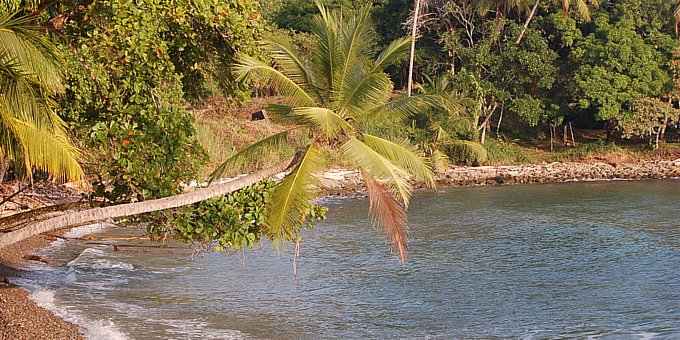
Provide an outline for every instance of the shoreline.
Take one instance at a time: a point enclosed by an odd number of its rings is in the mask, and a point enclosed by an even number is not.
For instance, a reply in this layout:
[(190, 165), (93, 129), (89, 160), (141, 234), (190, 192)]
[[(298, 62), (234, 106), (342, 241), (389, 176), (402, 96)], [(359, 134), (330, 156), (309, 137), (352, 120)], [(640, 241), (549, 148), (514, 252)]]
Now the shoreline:
[(23, 259), (24, 255), (32, 254), (37, 250), (47, 247), (54, 241), (39, 235), (11, 245), (0, 250), (0, 276), (4, 282), (0, 282), (0, 339), (84, 339), (84, 333), (80, 326), (64, 320), (56, 315), (51, 311), (38, 305), (29, 298), (30, 292), (22, 287), (12, 283), (16, 278), (20, 278), (30, 272), (28, 260)]
[[(445, 172), (436, 176), (437, 187), (448, 188), (490, 185), (508, 185), (538, 183), (562, 183), (588, 181), (675, 179), (680, 178), (680, 159), (674, 160), (641, 161), (633, 163), (579, 162), (559, 162), (536, 164), (501, 166), (481, 166), (477, 167), (455, 166)], [(343, 169), (334, 169), (319, 177), (323, 188), (322, 193), (323, 197), (350, 196), (366, 192), (360, 172)], [(413, 183), (414, 189), (423, 189), (422, 183)]]
[[(607, 163), (602, 161), (531, 164), (525, 165), (468, 167), (456, 166), (437, 176), (437, 185), (441, 188), (489, 185), (509, 185), (531, 183), (550, 183), (611, 180), (680, 179), (680, 159), (672, 160), (643, 161), (623, 163)], [(29, 292), (23, 288), (12, 284), (12, 278), (20, 278), (32, 269), (27, 269), (29, 262), (22, 257), (32, 254), (37, 250), (48, 247), (54, 238), (42, 236), (33, 237), (0, 250), (0, 339), (32, 339), (39, 338), (62, 339), (83, 339), (84, 330), (79, 326), (62, 319), (49, 310), (39, 306), (29, 298)], [(366, 192), (360, 172), (343, 169), (333, 169), (319, 177), (323, 188), (323, 197), (339, 197), (352, 196)], [(423, 186), (415, 183), (413, 188), (418, 189)]]

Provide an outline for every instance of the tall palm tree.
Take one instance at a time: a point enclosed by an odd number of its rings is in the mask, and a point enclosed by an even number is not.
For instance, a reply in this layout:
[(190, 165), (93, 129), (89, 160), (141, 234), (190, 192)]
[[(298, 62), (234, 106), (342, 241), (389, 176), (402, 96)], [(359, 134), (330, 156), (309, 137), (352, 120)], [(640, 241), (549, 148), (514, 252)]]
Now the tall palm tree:
[[(602, 3), (602, 0), (553, 0), (562, 10), (564, 15), (567, 16), (571, 8), (575, 8), (577, 16), (589, 23), (591, 19), (590, 10), (590, 6), (597, 7)], [(523, 38), (530, 23), (533, 18), (541, 0), (536, 0), (520, 34), (515, 42), (519, 44)]]
[[(376, 39), (371, 28), (369, 6), (354, 12), (332, 11), (317, 2), (320, 13), (314, 20), (312, 32), (316, 45), (308, 59), (298, 53), (294, 46), (282, 39), (271, 38), (263, 44), (277, 68), (249, 56), (241, 55), (236, 70), (240, 78), (249, 77), (275, 86), (288, 101), (288, 107), (278, 107), (274, 111), (298, 122), (297, 128), (307, 130), (312, 140), (298, 153), (296, 165), (273, 191), (266, 235), (273, 241), (293, 241), (303, 222), (298, 211), (306, 208), (316, 191), (315, 176), (325, 169), (320, 161), (320, 150), (326, 148), (338, 154), (361, 172), (366, 184), (370, 202), (370, 214), (375, 225), (386, 234), (401, 261), (405, 261), (408, 234), (406, 213), (412, 189), (410, 177), (415, 176), (429, 186), (435, 186), (432, 170), (416, 149), (405, 140), (388, 140), (362, 131), (361, 127), (368, 122), (378, 120), (387, 121), (386, 117), (408, 114), (427, 104), (427, 98), (421, 95), (401, 98), (389, 101), (394, 86), (384, 69), (406, 54), (411, 40), (406, 38), (396, 40), (376, 56)], [(282, 132), (246, 148), (225, 162), (212, 176), (216, 177), (235, 162), (257, 154), (260, 147), (281, 144), (288, 132)]]
[(33, 169), (45, 171), (60, 179), (82, 181), (83, 172), (77, 160), (78, 152), (70, 142), (65, 130), (65, 124), (54, 112), (54, 96), (63, 91), (59, 73), (55, 65), (56, 55), (54, 48), (45, 37), (40, 35), (37, 28), (28, 25), (35, 18), (27, 17), (20, 17), (7, 13), (0, 13), (0, 157), (7, 158), (14, 163), (14, 167), (30, 179)]

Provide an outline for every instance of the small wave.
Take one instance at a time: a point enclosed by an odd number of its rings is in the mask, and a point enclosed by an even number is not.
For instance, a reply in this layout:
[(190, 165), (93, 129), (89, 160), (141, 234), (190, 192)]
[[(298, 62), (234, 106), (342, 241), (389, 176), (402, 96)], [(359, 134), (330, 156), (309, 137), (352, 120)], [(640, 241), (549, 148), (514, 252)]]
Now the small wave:
[(70, 267), (79, 266), (89, 267), (95, 269), (114, 269), (133, 270), (135, 269), (133, 265), (129, 263), (106, 259), (100, 258), (108, 255), (103, 250), (95, 248), (87, 248), (79, 254), (80, 255), (66, 264)]
[(44, 290), (38, 290), (29, 295), (29, 298), (38, 305), (51, 311), (59, 317), (69, 322), (79, 325), (85, 329), (85, 337), (90, 339), (124, 340), (129, 338), (116, 327), (111, 321), (97, 320), (90, 320), (75, 313), (70, 312), (65, 308), (56, 307), (55, 300), (54, 291)]

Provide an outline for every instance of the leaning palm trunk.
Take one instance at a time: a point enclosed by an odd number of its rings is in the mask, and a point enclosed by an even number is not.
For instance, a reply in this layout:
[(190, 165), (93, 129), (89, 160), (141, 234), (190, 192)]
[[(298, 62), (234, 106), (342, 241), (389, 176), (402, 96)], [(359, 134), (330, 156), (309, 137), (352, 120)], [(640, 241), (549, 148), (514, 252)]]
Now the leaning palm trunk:
[(134, 215), (180, 207), (230, 193), (248, 186), (284, 171), (289, 167), (291, 160), (287, 160), (271, 167), (263, 169), (243, 177), (221, 184), (215, 185), (202, 189), (174, 196), (159, 199), (85, 210), (51, 218), (5, 234), (0, 235), (0, 249), (33, 236), (53, 230), (69, 227), (95, 221)]
[(540, 0), (536, 0), (536, 1), (524, 25), (520, 35), (518, 37), (515, 43), (518, 44), (522, 41), (523, 37), (524, 36), (529, 25), (534, 16), (540, 2)]

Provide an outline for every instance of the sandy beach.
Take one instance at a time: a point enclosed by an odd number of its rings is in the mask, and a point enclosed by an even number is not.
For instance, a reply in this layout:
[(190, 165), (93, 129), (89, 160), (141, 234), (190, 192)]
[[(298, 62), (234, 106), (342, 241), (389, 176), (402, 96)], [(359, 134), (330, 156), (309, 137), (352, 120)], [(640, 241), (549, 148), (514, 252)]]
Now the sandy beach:
[(48, 310), (39, 306), (28, 298), (29, 292), (11, 283), (13, 278), (20, 277), (26, 272), (23, 268), (29, 263), (22, 258), (33, 251), (48, 246), (51, 242), (40, 235), (15, 244), (0, 250), (0, 276), (4, 282), (0, 282), (0, 339), (83, 339), (79, 327), (58, 317)]

